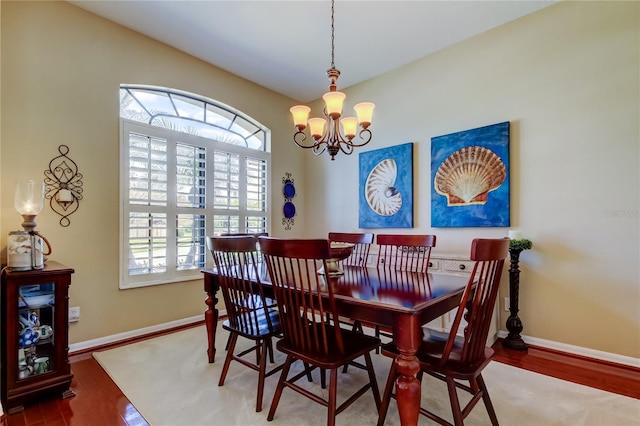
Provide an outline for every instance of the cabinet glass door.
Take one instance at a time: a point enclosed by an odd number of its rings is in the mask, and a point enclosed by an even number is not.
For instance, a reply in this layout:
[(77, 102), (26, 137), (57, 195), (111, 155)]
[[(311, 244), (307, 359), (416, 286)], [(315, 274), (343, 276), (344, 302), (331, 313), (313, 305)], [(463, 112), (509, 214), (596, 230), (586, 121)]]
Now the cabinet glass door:
[(54, 365), (55, 347), (54, 343), (55, 293), (55, 282), (26, 285), (18, 287), (18, 379), (20, 380), (48, 373)]

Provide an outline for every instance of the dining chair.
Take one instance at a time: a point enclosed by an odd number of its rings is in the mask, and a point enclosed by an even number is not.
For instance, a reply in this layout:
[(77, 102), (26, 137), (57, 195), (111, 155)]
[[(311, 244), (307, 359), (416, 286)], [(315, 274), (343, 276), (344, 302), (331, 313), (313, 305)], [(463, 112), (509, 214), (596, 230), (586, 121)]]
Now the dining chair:
[[(256, 263), (262, 262), (262, 257), (259, 248), (258, 237), (263, 236), (269, 236), (268, 232), (259, 232), (255, 233), (241, 232), (231, 232), (227, 233), (221, 233), (220, 235), (221, 237), (252, 236), (255, 238), (256, 244)], [(276, 308), (276, 302), (270, 298), (266, 297), (263, 299), (258, 296), (255, 296), (255, 303), (260, 303), (264, 301), (269, 307)], [(207, 236), (206, 239), (207, 246), (210, 252), (213, 252), (213, 243), (211, 237)], [(228, 338), (225, 346), (225, 350), (228, 350), (233, 336), (230, 334)], [(271, 360), (273, 357), (271, 354)], [(270, 350), (271, 352), (271, 345)]]
[[(340, 328), (335, 319), (339, 317), (332, 287), (327, 281), (328, 277), (317, 270), (328, 270), (326, 260), (331, 258), (329, 240), (291, 240), (260, 237), (260, 244), (267, 266), (279, 309), (283, 338), (276, 343), (276, 347), (287, 356), (275, 392), (267, 420), (273, 420), (285, 386), (290, 389), (328, 408), (327, 426), (335, 425), (335, 417), (370, 389), (372, 391), (376, 407), (380, 408), (380, 396), (370, 353), (380, 345), (379, 338)], [(363, 355), (368, 375), (368, 381), (337, 407), (338, 369)], [(328, 398), (313, 392), (295, 383), (315, 369), (330, 371)], [(304, 367), (300, 373), (288, 375), (294, 361), (302, 361)], [(324, 321), (327, 313), (333, 318), (332, 322)]]
[[(405, 271), (409, 271), (427, 273), (430, 263), (431, 249), (436, 246), (436, 236), (429, 234), (416, 235), (398, 234), (378, 234), (376, 238), (376, 242), (378, 246), (378, 251), (377, 264), (379, 268), (385, 268)], [(375, 326), (375, 333), (376, 337), (385, 337), (392, 338), (392, 334), (381, 331), (379, 326)]]
[(331, 232), (327, 235), (331, 242), (337, 242), (350, 243), (354, 244), (353, 252), (349, 257), (341, 261), (344, 265), (349, 265), (353, 266), (366, 267), (368, 262), (369, 253), (370, 247), (374, 240), (374, 233), (353, 233)]
[[(493, 350), (486, 343), (505, 259), (509, 249), (509, 239), (476, 239), (472, 241), (470, 258), (475, 264), (458, 306), (452, 327), (448, 334), (432, 332), (424, 337), (416, 355), (420, 363), (419, 379), (424, 372), (446, 382), (455, 426), (463, 424), (464, 420), (481, 398), (483, 401), (492, 424), (497, 426), (498, 420), (481, 373), (493, 356)], [(398, 375), (395, 358), (399, 353), (393, 343), (381, 345), (383, 355), (393, 358), (380, 409), (378, 422), (379, 426), (384, 423), (395, 381)], [(420, 413), (441, 425), (452, 425), (449, 421), (434, 412), (421, 407)], [(473, 395), (462, 409), (459, 401), (457, 389), (461, 389)], [(460, 335), (458, 333), (463, 317), (467, 322)]]
[[(230, 333), (226, 356), (218, 385), (223, 386), (232, 360), (259, 372), (256, 400), (256, 411), (261, 412), (265, 378), (280, 370), (282, 365), (277, 366), (267, 372), (267, 353), (271, 354), (269, 360), (273, 363), (272, 338), (281, 334), (280, 320), (277, 310), (272, 308), (266, 298), (261, 283), (255, 284), (256, 277), (259, 277), (256, 250), (257, 240), (255, 236), (227, 236), (223, 237), (208, 237), (208, 242), (218, 273), (220, 289), (224, 301), (227, 317), (222, 326)], [(253, 346), (236, 354), (235, 349), (239, 336), (254, 342)], [(244, 356), (256, 352), (256, 362), (250, 361)]]
[(393, 269), (426, 273), (429, 267), (431, 249), (436, 246), (436, 235), (377, 234), (376, 241), (378, 248), (378, 254), (377, 261), (379, 268), (381, 266)]
[[(331, 232), (327, 235), (331, 242), (351, 243), (354, 244), (352, 255), (340, 262), (344, 265), (348, 265), (362, 267), (366, 267), (368, 262), (370, 247), (374, 240), (374, 233), (353, 233)], [(363, 332), (361, 321), (355, 321), (342, 317), (338, 319), (340, 323), (351, 326), (352, 330)], [(345, 365), (343, 372), (347, 372), (347, 366)]]

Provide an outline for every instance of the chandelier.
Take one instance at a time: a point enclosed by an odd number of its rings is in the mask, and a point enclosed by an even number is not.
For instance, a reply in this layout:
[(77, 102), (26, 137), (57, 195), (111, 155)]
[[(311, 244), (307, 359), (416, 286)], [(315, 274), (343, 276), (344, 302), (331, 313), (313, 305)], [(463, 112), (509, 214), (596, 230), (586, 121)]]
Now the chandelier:
[[(330, 82), (329, 91), (322, 96), (325, 103), (323, 113), (325, 118), (308, 118), (311, 108), (304, 105), (298, 105), (290, 108), (296, 130), (293, 139), (298, 146), (304, 148), (310, 148), (316, 156), (327, 150), (333, 161), (340, 150), (349, 156), (355, 148), (366, 145), (371, 139), (372, 133), (368, 128), (371, 123), (372, 115), (375, 104), (368, 102), (357, 103), (354, 107), (357, 117), (342, 117), (343, 103), (347, 95), (338, 91), (336, 83), (341, 71), (335, 68), (334, 57), (334, 0), (331, 0), (331, 67), (327, 72)], [(313, 142), (310, 146), (304, 143), (307, 137), (304, 131), (308, 125)], [(358, 135), (361, 143), (353, 142), (359, 125), (360, 129)]]

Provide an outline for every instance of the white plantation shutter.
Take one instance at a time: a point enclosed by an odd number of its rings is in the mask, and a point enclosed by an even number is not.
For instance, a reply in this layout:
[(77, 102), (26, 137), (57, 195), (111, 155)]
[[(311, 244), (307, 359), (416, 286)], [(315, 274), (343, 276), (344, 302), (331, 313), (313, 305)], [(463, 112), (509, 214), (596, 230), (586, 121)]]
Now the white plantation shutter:
[(167, 260), (166, 262), (167, 230), (167, 225), (166, 214), (162, 213), (129, 212), (129, 274), (134, 275), (158, 273), (166, 272)]
[(267, 205), (268, 165), (266, 160), (262, 159), (247, 157), (246, 160), (246, 205), (245, 232), (256, 233), (262, 232), (267, 229), (266, 223), (267, 219), (265, 214), (267, 210)]
[(142, 134), (131, 131), (129, 135), (129, 203), (140, 205), (155, 205), (166, 206), (167, 196), (167, 139)]
[(210, 261), (206, 248), (205, 236), (233, 232), (268, 232), (268, 187), (269, 153), (122, 119), (123, 159), (121, 164), (129, 166), (122, 172), (123, 180), (123, 227), (121, 288), (129, 288), (202, 278), (201, 271)]
[(206, 149), (199, 147), (179, 143), (177, 144), (176, 161), (177, 198), (176, 203), (178, 207), (204, 208), (206, 205)]
[(214, 209), (223, 209), (238, 210), (240, 203), (239, 193), (240, 183), (240, 155), (225, 152), (215, 151), (214, 156)]
[(167, 139), (131, 131), (128, 136), (129, 140), (129, 170), (128, 183), (129, 203), (138, 207), (130, 211), (128, 216), (129, 228), (128, 236), (129, 240), (129, 275), (137, 275), (166, 273), (167, 221), (166, 213), (153, 210), (155, 206), (165, 207), (167, 203)]

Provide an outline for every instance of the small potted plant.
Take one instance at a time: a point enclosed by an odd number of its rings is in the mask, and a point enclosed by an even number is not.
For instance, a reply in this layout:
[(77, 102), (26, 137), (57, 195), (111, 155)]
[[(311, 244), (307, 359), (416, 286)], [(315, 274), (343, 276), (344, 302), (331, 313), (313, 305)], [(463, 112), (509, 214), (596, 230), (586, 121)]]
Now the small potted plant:
[(530, 240), (526, 239), (511, 239), (510, 241), (510, 245), (509, 247), (510, 251), (517, 251), (518, 253), (524, 250), (527, 250), (532, 248), (532, 243)]

